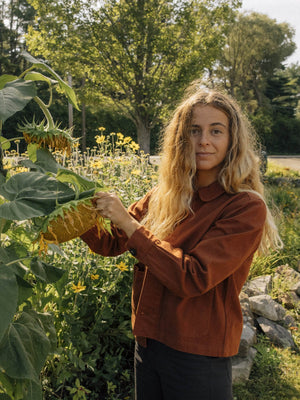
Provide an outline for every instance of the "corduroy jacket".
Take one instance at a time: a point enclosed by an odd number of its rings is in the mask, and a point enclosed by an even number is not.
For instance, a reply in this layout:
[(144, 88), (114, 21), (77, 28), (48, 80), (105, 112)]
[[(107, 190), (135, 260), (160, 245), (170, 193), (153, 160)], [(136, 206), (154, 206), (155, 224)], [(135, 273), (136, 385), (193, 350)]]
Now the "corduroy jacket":
[[(135, 266), (132, 293), (132, 326), (134, 334), (142, 345), (146, 345), (146, 338), (155, 339), (177, 350), (207, 356), (226, 357), (235, 355), (238, 351), (243, 324), (239, 295), (247, 277), (254, 254), (260, 242), (266, 215), (266, 207), (263, 201), (253, 192), (243, 192), (235, 194), (227, 194), (218, 182), (214, 183), (195, 192), (192, 203), (192, 212), (177, 226), (171, 235), (164, 240), (159, 240), (143, 226), (137, 229), (129, 240), (122, 230), (112, 227), (113, 236), (104, 233), (98, 239), (96, 227), (80, 236), (94, 252), (107, 256), (115, 256), (128, 250), (139, 260)], [(139, 221), (145, 216), (150, 195), (148, 193), (144, 198), (129, 207), (130, 214)]]

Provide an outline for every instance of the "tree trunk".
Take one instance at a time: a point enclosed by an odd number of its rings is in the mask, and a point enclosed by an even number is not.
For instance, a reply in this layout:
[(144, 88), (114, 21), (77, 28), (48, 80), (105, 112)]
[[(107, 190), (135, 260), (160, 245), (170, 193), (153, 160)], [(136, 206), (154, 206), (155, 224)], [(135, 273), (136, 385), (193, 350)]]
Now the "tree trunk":
[(85, 152), (86, 150), (86, 108), (85, 103), (82, 103), (82, 137), (82, 152)]
[(140, 149), (146, 154), (150, 155), (150, 142), (151, 130), (141, 118), (137, 118), (136, 123), (138, 142)]
[[(86, 106), (84, 102), (82, 102), (82, 152), (85, 152), (86, 150)], [(85, 77), (83, 77), (82, 82), (82, 89), (84, 89), (85, 83)]]
[[(69, 101), (68, 106), (68, 114), (69, 124), (69, 128), (70, 130), (73, 126), (73, 107), (71, 103)], [(69, 86), (72, 87), (72, 78), (71, 74), (68, 73), (67, 75), (68, 83)]]

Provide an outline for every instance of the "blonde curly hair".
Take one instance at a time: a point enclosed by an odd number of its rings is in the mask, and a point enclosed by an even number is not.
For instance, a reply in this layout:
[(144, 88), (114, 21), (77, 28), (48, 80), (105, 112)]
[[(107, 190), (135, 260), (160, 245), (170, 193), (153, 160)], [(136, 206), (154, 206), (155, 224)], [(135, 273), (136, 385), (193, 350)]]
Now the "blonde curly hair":
[[(164, 132), (159, 171), (159, 181), (150, 198), (148, 211), (143, 222), (155, 235), (161, 239), (166, 238), (174, 229), (191, 211), (190, 205), (195, 189), (197, 171), (195, 158), (191, 156), (193, 150), (190, 138), (191, 124), (194, 107), (198, 105), (207, 105), (212, 106), (226, 114), (229, 120), (230, 143), (228, 151), (217, 179), (227, 193), (237, 193), (243, 191), (255, 192), (259, 197), (265, 201), (264, 190), (260, 174), (260, 165), (255, 134), (249, 122), (236, 102), (228, 95), (220, 91), (200, 88), (198, 83), (194, 83), (189, 87), (183, 100), (174, 113)], [(267, 217), (259, 250), (265, 253), (269, 247), (276, 248), (283, 246), (272, 216), (267, 206)]]

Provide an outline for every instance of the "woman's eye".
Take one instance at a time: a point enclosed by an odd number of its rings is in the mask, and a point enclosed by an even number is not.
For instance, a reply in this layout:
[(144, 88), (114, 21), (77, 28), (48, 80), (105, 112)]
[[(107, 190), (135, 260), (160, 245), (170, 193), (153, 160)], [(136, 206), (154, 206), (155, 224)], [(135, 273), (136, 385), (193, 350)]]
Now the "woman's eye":
[(211, 132), (216, 135), (217, 135), (221, 133), (222, 133), (222, 131), (217, 129), (215, 129)]
[(202, 132), (198, 129), (192, 129), (191, 132), (192, 135), (195, 136), (199, 136), (201, 133)]

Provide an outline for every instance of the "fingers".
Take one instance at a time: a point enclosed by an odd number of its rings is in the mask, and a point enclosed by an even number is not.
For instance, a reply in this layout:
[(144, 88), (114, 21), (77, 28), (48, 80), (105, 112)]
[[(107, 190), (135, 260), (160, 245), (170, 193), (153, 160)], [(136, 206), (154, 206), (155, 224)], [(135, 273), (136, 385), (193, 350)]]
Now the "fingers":
[(116, 195), (112, 193), (102, 192), (97, 192), (93, 200), (93, 203), (95, 207), (103, 217), (111, 219), (113, 221), (117, 219), (118, 219), (119, 215), (124, 211), (124, 206)]

